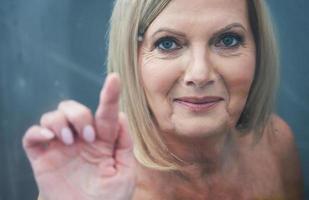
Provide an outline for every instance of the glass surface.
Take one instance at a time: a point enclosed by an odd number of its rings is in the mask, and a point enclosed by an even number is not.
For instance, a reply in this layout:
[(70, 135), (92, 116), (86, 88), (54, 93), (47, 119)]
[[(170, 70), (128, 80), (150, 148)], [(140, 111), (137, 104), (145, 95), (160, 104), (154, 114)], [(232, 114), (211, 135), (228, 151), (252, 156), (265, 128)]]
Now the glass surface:
[[(58, 102), (64, 99), (74, 99), (87, 105), (94, 110), (97, 104), (98, 96), (105, 74), (105, 61), (108, 21), (112, 7), (112, 0), (93, 0), (89, 1), (79, 0), (0, 0), (0, 139), (0, 200), (36, 199), (37, 191), (30, 166), (22, 149), (21, 139), (28, 126), (38, 122), (42, 113), (56, 108)], [(309, 2), (304, 0), (293, 1), (287, 0), (281, 0), (279, 5), (277, 0), (268, 0), (277, 28), (281, 52), (281, 84), (278, 96), (278, 113), (287, 121), (294, 131), (300, 153), (305, 182), (306, 194), (309, 199), (309, 190), (309, 129), (308, 122), (309, 116), (309, 85), (308, 81), (309, 69), (309, 43), (307, 39), (309, 32), (308, 8)]]

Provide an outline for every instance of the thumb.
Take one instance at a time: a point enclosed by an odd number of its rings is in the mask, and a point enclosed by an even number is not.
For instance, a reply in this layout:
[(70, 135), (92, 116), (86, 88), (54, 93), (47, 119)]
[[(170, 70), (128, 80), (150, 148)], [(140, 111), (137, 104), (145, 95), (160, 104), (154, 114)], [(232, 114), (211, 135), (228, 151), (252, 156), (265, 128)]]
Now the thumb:
[(37, 159), (40, 155), (44, 153), (49, 142), (55, 138), (55, 134), (48, 129), (40, 127), (41, 126), (34, 126), (30, 127), (26, 132), (22, 140), (23, 147), (28, 157), (31, 162)]

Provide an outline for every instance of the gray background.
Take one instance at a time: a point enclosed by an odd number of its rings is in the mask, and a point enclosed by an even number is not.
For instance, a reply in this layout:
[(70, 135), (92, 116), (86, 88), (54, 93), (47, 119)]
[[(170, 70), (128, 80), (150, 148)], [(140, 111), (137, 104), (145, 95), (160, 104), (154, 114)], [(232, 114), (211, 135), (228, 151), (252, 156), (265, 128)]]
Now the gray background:
[[(30, 167), (21, 146), (21, 138), (27, 128), (33, 123), (37, 123), (41, 114), (56, 107), (57, 103), (64, 99), (75, 99), (95, 109), (101, 84), (104, 79), (104, 73), (106, 46), (106, 35), (108, 24), (108, 20), (112, 7), (112, 0), (26, 0), (0, 0), (0, 139), (0, 200), (29, 200), (37, 198), (37, 191)], [(278, 112), (290, 125), (295, 133), (296, 141), (300, 152), (307, 197), (309, 199), (309, 142), (309, 108), (307, 104), (309, 100), (309, 54), (309, 24), (308, 15), (309, 2), (305, 0), (292, 1), (288, 0), (268, 0), (276, 23), (280, 42), (282, 70), (281, 85), (278, 97)]]

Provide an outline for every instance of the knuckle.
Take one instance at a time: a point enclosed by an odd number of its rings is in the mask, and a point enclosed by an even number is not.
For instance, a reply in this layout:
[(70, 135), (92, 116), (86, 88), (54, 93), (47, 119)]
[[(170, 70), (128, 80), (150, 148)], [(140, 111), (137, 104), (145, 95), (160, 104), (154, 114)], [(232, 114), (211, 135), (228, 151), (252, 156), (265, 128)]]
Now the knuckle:
[(72, 100), (67, 100), (59, 103), (58, 108), (63, 115), (64, 113), (64, 117), (73, 125), (79, 127), (83, 124), (86, 123), (92, 123), (93, 119), (93, 115), (91, 109), (84, 105), (76, 101)]
[(51, 112), (50, 112), (43, 114), (40, 120), (40, 124), (44, 126), (49, 126), (56, 123), (62, 122), (64, 119), (61, 113), (62, 112), (57, 111), (53, 111)]
[(29, 138), (32, 133), (36, 132), (41, 128), (37, 125), (33, 125), (26, 130), (24, 136), (23, 134), (22, 142), (24, 149), (26, 145)]
[(72, 104), (74, 104), (72, 103), (76, 101), (72, 100), (63, 100), (65, 101), (61, 101), (58, 105), (58, 109), (61, 109), (71, 105)]
[(85, 121), (92, 121), (92, 115), (90, 110), (86, 109), (76, 109), (74, 113), (70, 117), (72, 122), (75, 123), (79, 123)]
[(81, 116), (77, 114), (74, 114), (70, 116), (69, 121), (73, 124), (75, 125), (80, 123), (82, 120), (83, 119), (82, 116)]
[(89, 108), (85, 107), (81, 109), (81, 115), (87, 118), (87, 119), (91, 119), (92, 117), (92, 112)]
[(40, 121), (41, 126), (42, 125), (46, 125), (50, 123), (52, 116), (51, 118), (51, 113), (49, 112), (47, 113), (45, 113), (41, 116)]
[(92, 113), (90, 109), (86, 107), (81, 107), (75, 110), (76, 114), (73, 116), (71, 117), (74, 119), (78, 121), (91, 121), (92, 119)]
[(36, 125), (31, 125), (33, 126), (29, 127), (27, 131), (32, 132), (38, 131), (40, 128), (40, 126)]

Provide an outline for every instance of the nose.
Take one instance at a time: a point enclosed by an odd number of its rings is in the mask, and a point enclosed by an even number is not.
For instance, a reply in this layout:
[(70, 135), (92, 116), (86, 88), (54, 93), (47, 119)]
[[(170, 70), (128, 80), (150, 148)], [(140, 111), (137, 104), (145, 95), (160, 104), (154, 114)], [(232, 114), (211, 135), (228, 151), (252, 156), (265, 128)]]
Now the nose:
[(211, 63), (209, 57), (205, 51), (206, 50), (196, 50), (196, 52), (192, 52), (192, 54), (190, 58), (190, 61), (186, 69), (184, 77), (184, 82), (186, 86), (196, 87), (201, 88), (212, 83), (214, 81), (211, 77), (212, 69)]

